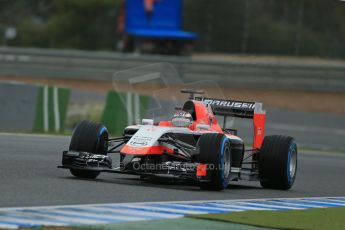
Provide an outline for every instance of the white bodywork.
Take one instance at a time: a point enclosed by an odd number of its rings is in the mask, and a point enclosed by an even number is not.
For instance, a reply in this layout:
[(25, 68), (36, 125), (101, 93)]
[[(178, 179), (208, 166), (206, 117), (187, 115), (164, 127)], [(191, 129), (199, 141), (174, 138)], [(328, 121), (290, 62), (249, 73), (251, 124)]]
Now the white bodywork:
[[(138, 130), (131, 138), (127, 143), (128, 146), (133, 147), (145, 147), (154, 146), (158, 145), (158, 139), (162, 137), (164, 134), (169, 133), (192, 134), (200, 135), (204, 133), (212, 133), (213, 131), (200, 130), (198, 131), (192, 131), (188, 128), (176, 127), (166, 127), (150, 125), (139, 125), (135, 126), (130, 126), (126, 128), (138, 129)], [(225, 136), (231, 140), (233, 139), (240, 140), (242, 139), (238, 137), (233, 135), (227, 135)]]

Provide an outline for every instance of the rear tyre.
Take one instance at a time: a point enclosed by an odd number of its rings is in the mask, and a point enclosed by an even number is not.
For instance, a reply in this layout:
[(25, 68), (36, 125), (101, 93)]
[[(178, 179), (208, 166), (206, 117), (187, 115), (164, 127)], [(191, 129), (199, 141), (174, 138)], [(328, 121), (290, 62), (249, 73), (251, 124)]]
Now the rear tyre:
[(216, 133), (208, 133), (201, 136), (198, 141), (199, 155), (199, 162), (203, 164), (207, 164), (207, 177), (211, 180), (207, 182), (198, 182), (201, 189), (211, 190), (215, 190), (217, 191), (225, 189), (229, 185), (229, 181), (231, 169), (231, 151), (229, 139), (225, 135)]
[(271, 136), (265, 136), (259, 155), (259, 169), (260, 183), (263, 188), (279, 189), (286, 190), (290, 189), (295, 181), (297, 170), (297, 146), (293, 138), (288, 136), (275, 135)]
[[(72, 136), (69, 148), (70, 151), (76, 151), (85, 152), (103, 155), (107, 155), (108, 145), (108, 132), (106, 128), (102, 124), (88, 121), (85, 120), (80, 122), (76, 127), (72, 135)], [(94, 179), (101, 173), (89, 170), (74, 169), (70, 169), (71, 174), (79, 178)]]

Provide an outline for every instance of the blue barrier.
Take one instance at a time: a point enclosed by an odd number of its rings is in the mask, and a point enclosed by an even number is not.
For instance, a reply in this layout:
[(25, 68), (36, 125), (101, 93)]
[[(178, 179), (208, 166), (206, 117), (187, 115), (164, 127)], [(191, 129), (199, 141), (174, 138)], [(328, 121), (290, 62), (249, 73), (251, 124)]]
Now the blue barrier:
[(126, 0), (125, 10), (126, 12), (126, 17), (125, 30), (128, 34), (139, 37), (162, 38), (187, 39), (194, 40), (197, 38), (197, 34), (181, 30), (182, 22), (182, 0), (153, 0), (149, 1), (141, 0)]

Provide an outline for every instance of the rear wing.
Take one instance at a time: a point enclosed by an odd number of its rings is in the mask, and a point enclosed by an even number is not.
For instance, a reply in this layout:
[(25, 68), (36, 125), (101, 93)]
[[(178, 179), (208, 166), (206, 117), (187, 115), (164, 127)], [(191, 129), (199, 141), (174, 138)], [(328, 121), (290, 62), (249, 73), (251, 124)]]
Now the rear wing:
[(253, 118), (254, 116), (255, 106), (259, 103), (241, 101), (227, 100), (208, 98), (201, 97), (197, 97), (194, 99), (201, 101), (205, 104), (211, 106), (214, 115), (228, 116), (232, 117), (249, 118)]
[(214, 114), (217, 115), (224, 116), (224, 121), (223, 128), (225, 128), (226, 120), (227, 117), (233, 117), (246, 118), (253, 119), (254, 132), (253, 139), (253, 149), (260, 149), (261, 147), (264, 136), (265, 123), (266, 117), (266, 113), (262, 107), (262, 103), (230, 100), (217, 99), (211, 98), (199, 97), (195, 97), (195, 100), (201, 101), (205, 104), (210, 106)]

